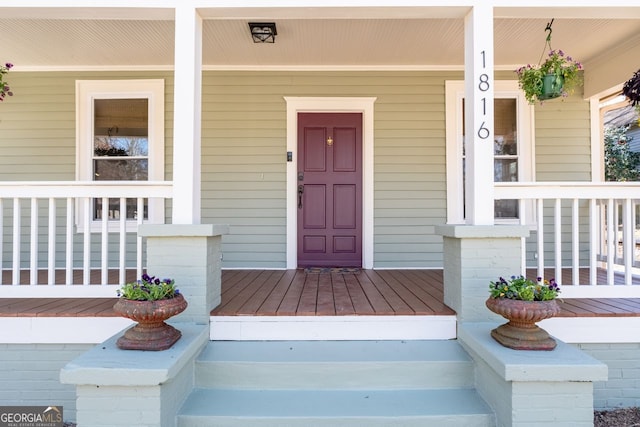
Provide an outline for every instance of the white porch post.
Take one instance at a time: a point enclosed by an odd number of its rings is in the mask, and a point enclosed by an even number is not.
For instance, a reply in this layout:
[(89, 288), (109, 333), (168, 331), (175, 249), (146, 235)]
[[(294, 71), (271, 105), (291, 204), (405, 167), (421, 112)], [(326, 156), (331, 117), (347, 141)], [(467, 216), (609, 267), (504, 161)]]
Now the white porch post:
[(493, 171), (494, 135), (494, 72), (493, 37), (493, 6), (484, 4), (476, 4), (465, 18), (465, 138), (466, 170), (465, 199), (466, 223), (472, 225), (494, 225)]
[(465, 137), (466, 177), (465, 200), (466, 224), (438, 226), (435, 230), (443, 236), (444, 302), (456, 311), (459, 325), (463, 322), (494, 321), (499, 318), (485, 307), (485, 301), (488, 297), (489, 281), (522, 272), (521, 239), (530, 233), (525, 226), (494, 226), (494, 182), (493, 175), (494, 125), (493, 18), (493, 7), (485, 4), (476, 4), (465, 18)]
[(201, 94), (202, 56), (202, 19), (194, 6), (177, 6), (175, 10), (175, 50), (174, 91), (173, 178), (174, 187), (172, 224), (199, 224), (201, 220)]

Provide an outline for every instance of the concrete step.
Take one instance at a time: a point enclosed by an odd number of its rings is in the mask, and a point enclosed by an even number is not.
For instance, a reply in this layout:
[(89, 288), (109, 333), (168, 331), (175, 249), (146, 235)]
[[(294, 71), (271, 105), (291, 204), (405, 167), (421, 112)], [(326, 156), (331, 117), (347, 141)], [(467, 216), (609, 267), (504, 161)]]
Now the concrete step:
[(271, 390), (267, 391), (247, 390), (195, 389), (178, 416), (178, 427), (362, 427), (390, 427), (394, 426), (411, 427), (435, 426), (440, 427), (484, 427), (495, 426), (494, 414), (473, 389), (391, 390), (325, 390), (321, 391), (299, 390)]
[(178, 427), (267, 427), (325, 427), (459, 426), (482, 427), (495, 426), (495, 419), (491, 410), (474, 389), (474, 368), (472, 360), (456, 341), (267, 341), (253, 342), (243, 341), (209, 342), (196, 361), (195, 374), (196, 387), (178, 413)]
[(333, 389), (351, 390), (364, 389), (388, 389), (469, 388), (473, 386), (473, 363), (468, 355), (455, 340), (438, 341), (325, 341), (233, 342), (210, 342), (197, 360), (196, 386), (204, 388), (243, 389), (310, 389), (314, 390)]

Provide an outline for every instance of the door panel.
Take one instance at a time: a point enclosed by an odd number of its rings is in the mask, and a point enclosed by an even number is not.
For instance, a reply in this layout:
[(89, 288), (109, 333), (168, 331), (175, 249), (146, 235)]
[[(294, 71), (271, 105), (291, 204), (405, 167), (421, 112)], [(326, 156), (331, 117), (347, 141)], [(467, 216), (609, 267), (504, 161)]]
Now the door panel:
[(299, 113), (298, 121), (298, 266), (357, 267), (362, 266), (362, 113)]

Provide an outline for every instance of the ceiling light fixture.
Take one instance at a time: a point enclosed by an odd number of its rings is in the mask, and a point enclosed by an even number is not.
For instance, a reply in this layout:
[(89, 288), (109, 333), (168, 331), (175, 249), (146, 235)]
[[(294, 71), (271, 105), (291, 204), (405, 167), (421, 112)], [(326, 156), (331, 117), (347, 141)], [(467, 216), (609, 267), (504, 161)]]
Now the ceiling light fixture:
[(255, 43), (275, 43), (275, 36), (277, 35), (276, 24), (272, 22), (270, 23), (261, 23), (252, 22), (248, 23), (253, 41)]

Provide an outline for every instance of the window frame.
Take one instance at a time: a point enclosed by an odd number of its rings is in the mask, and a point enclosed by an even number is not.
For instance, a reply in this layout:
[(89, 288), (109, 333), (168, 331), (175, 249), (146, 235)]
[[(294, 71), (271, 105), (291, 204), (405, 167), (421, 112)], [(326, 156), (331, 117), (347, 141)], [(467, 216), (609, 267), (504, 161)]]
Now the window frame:
[[(137, 79), (133, 80), (76, 80), (76, 181), (98, 182), (93, 180), (94, 114), (94, 99), (133, 99), (148, 98), (148, 181), (164, 181), (165, 168), (164, 163), (165, 142), (164, 127), (164, 79)], [(147, 222), (159, 224), (164, 223), (164, 202), (160, 200), (148, 200), (148, 215)], [(76, 205), (76, 224), (78, 232), (84, 232), (84, 216), (78, 213), (83, 212), (88, 201), (84, 200)], [(102, 220), (92, 219), (90, 225), (92, 232), (99, 232), (102, 228)], [(126, 219), (126, 231), (132, 232), (137, 230), (137, 220)], [(108, 221), (108, 229), (111, 233), (119, 231), (119, 221)]]
[[(445, 81), (446, 156), (447, 196), (447, 224), (465, 224), (464, 214), (463, 185), (463, 134), (462, 105), (464, 97), (464, 80)], [(518, 148), (518, 182), (529, 182), (534, 181), (535, 172), (534, 121), (534, 107), (528, 103), (516, 80), (495, 80), (494, 98), (516, 98), (516, 116), (518, 132), (517, 136)], [(526, 201), (524, 215), (525, 223), (530, 225), (535, 223), (533, 201)], [(501, 218), (495, 217), (493, 221), (497, 224), (522, 224), (521, 218)]]

